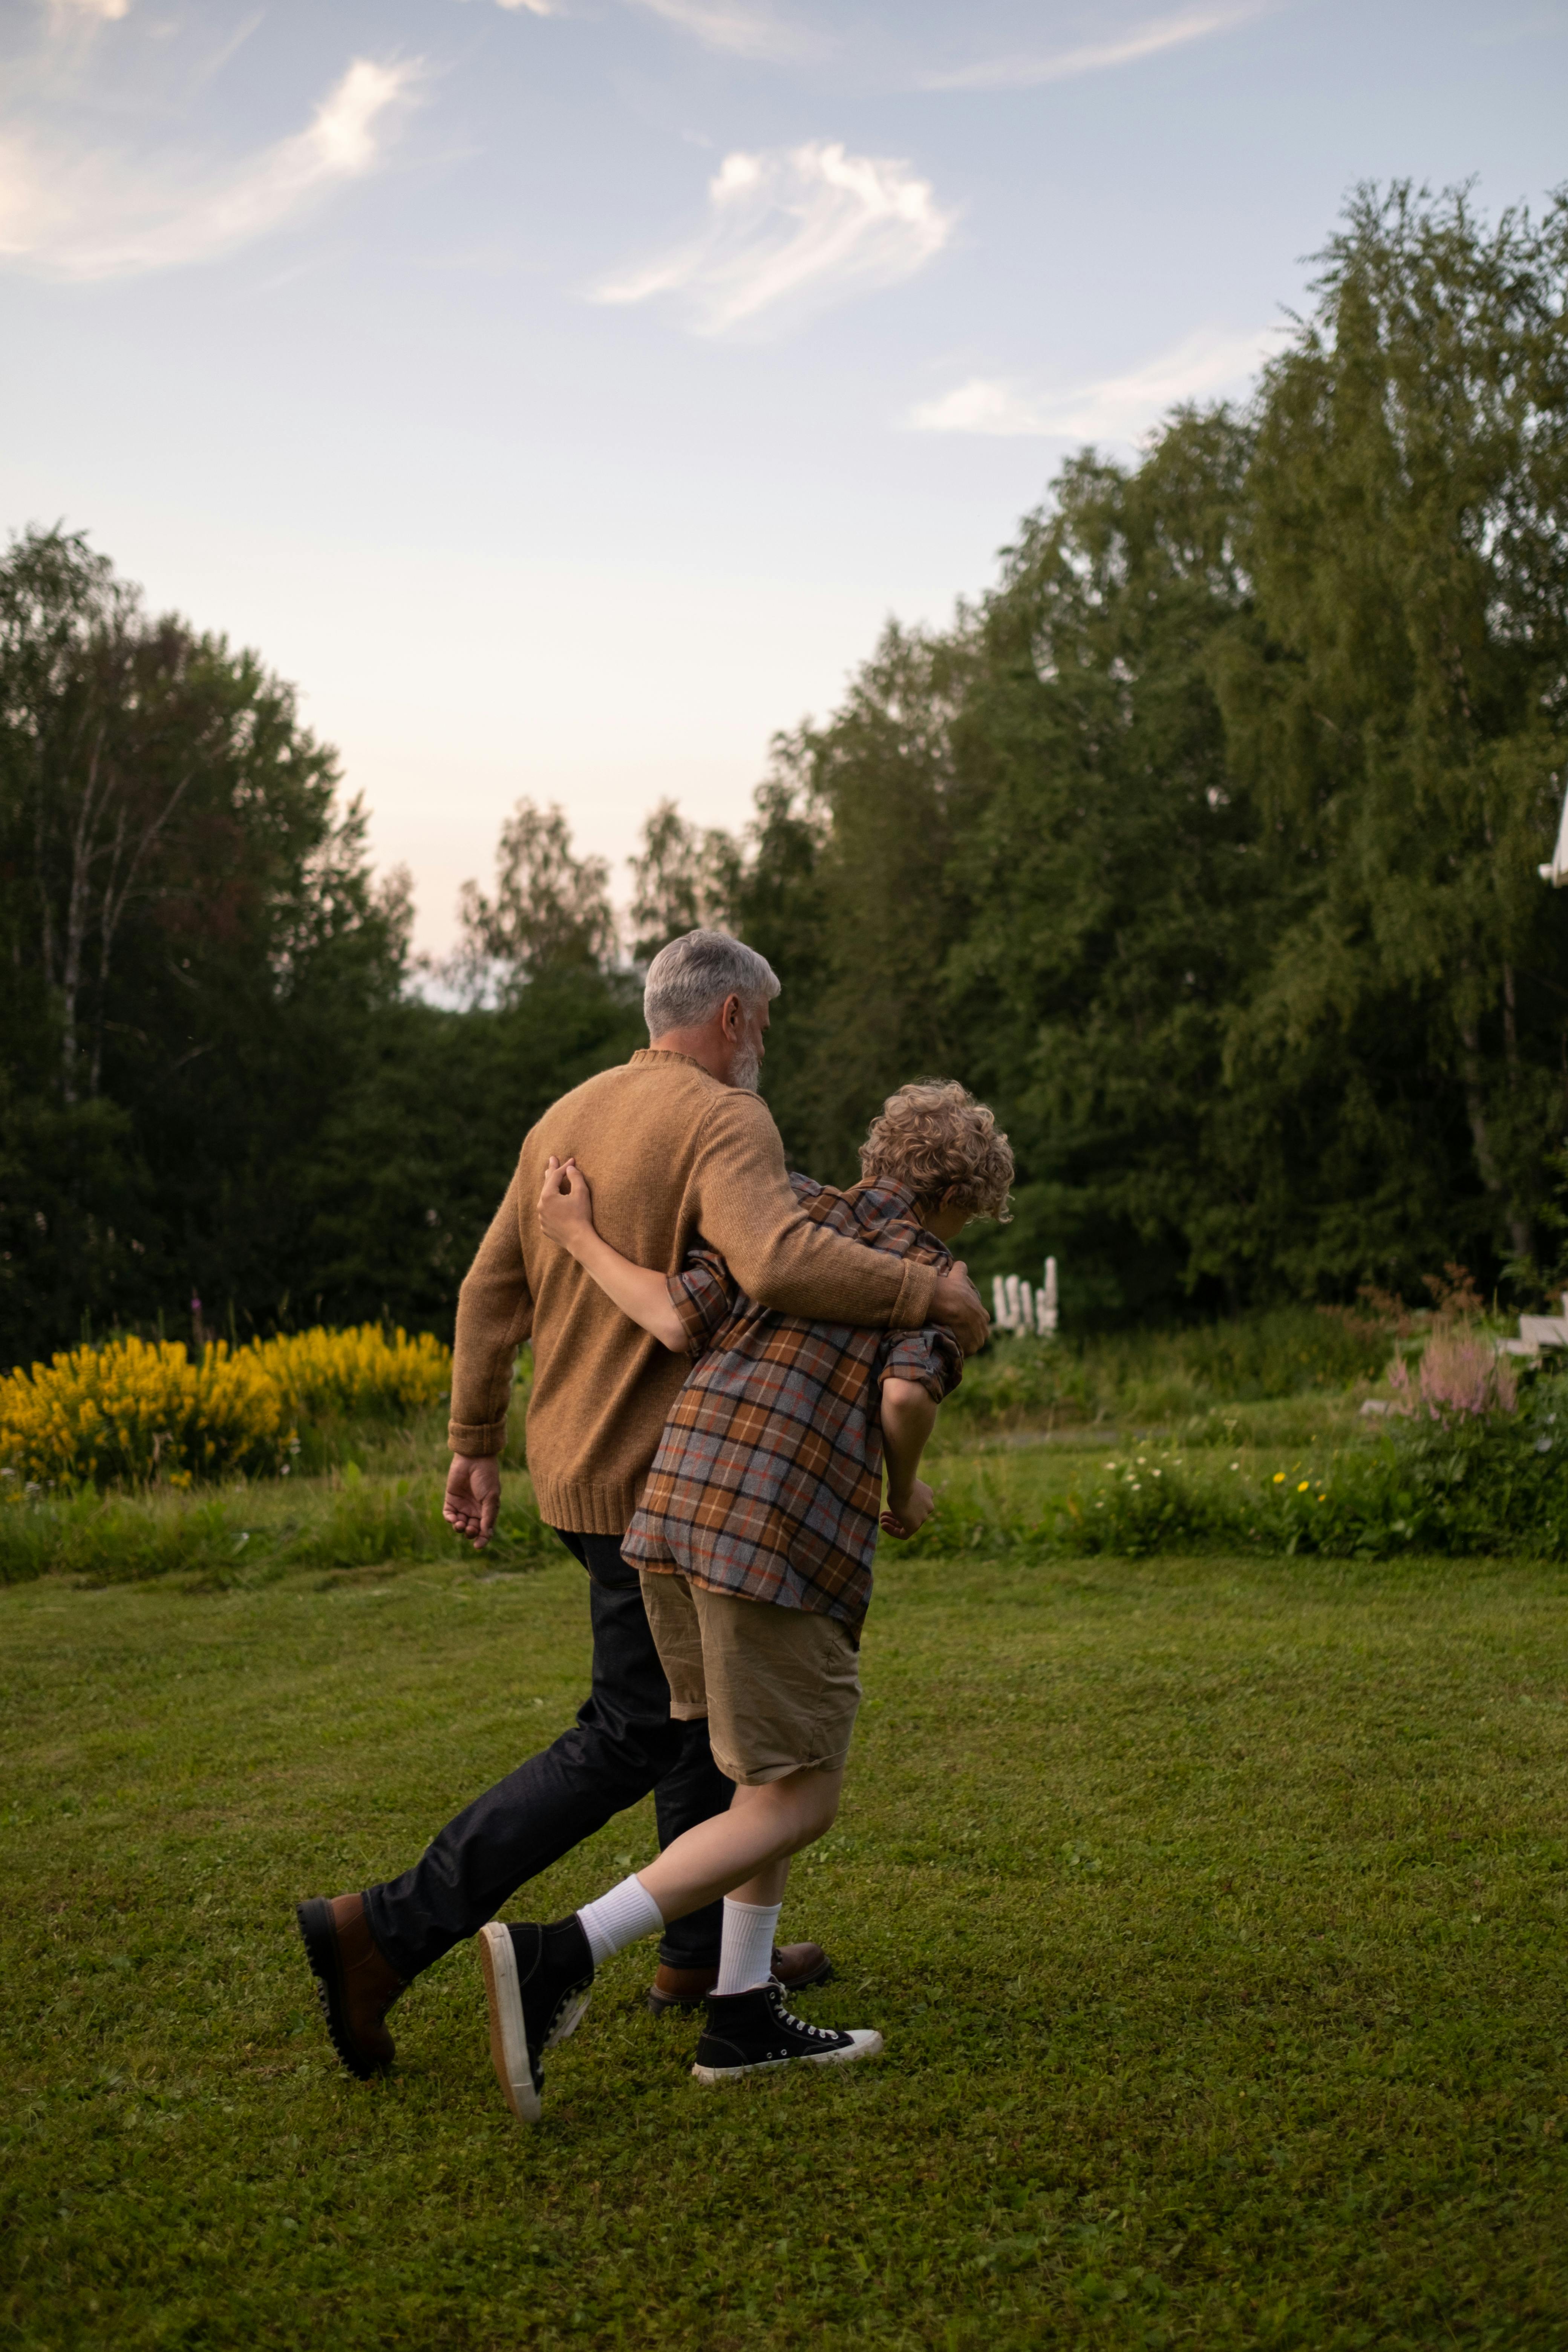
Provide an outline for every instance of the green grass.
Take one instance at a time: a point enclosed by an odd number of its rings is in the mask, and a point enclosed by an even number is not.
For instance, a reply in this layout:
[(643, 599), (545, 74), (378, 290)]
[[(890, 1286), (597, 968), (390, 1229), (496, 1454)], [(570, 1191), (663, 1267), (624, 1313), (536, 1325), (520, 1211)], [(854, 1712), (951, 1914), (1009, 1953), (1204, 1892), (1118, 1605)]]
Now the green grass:
[[(900, 1556), (885, 1565), (863, 1654), (868, 1698), (839, 1826), (798, 1869), (784, 1926), (830, 1943), (840, 1974), (810, 2013), (885, 2030), (881, 2063), (710, 2095), (686, 2074), (695, 2032), (642, 2012), (648, 1948), (610, 1964), (581, 2032), (551, 2062), (542, 2128), (514, 2125), (489, 2074), (477, 1968), (454, 1953), (395, 2012), (401, 2063), (389, 2083), (355, 2085), (328, 2054), (292, 1931), (292, 1902), (400, 1868), (453, 1808), (566, 1723), (587, 1679), (585, 1592), (570, 1562), (513, 1575), (431, 1560), (394, 1574), (291, 1570), (205, 1592), (174, 1580), (90, 1591), (51, 1578), (0, 1592), (5, 1889), (0, 1922), (0, 2331), (17, 2347), (1561, 2347), (1568, 2343), (1568, 2010), (1563, 2006), (1565, 1576), (1542, 1563), (1102, 1560), (1057, 1565)], [(548, 1916), (584, 1899), (653, 1850), (646, 1805), (566, 1859), (529, 1896)]]
[[(461, 1549), (440, 1516), (447, 1461), (445, 1412), (430, 1412), (398, 1425), (340, 1423), (331, 1431), (333, 1463), (315, 1474), (251, 1480), (242, 1477), (183, 1492), (162, 1487), (135, 1493), (28, 1494), (14, 1482), (0, 1486), (0, 1586), (55, 1572), (107, 1583), (172, 1575), (215, 1589), (257, 1584), (290, 1570), (372, 1567), (388, 1559), (453, 1559)], [(491, 1566), (521, 1567), (558, 1554), (560, 1549), (539, 1517), (521, 1463), (521, 1427), (502, 1458), (509, 1473)]]

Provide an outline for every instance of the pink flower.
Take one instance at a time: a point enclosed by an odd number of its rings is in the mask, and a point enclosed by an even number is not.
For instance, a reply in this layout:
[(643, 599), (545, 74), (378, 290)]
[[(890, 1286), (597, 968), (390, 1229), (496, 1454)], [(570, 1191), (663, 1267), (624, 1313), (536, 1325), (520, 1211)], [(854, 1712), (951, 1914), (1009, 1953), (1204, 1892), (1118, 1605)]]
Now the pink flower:
[(1510, 1361), (1497, 1353), (1489, 1341), (1479, 1335), (1437, 1328), (1429, 1339), (1420, 1367), (1420, 1391), (1433, 1418), (1441, 1418), (1445, 1410), (1477, 1416), (1497, 1410), (1513, 1412), (1517, 1397), (1517, 1376)]

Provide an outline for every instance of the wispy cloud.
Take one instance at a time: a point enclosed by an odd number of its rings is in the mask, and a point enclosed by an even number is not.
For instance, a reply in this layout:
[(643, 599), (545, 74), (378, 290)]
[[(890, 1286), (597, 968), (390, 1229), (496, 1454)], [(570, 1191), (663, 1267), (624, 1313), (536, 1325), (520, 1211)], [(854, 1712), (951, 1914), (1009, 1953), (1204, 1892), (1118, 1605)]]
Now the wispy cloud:
[(709, 184), (709, 219), (700, 235), (643, 268), (595, 288), (593, 299), (611, 304), (633, 304), (668, 294), (683, 299), (700, 332), (717, 334), (754, 323), (767, 314), (791, 317), (861, 290), (890, 284), (915, 273), (950, 241), (956, 215), (937, 206), (931, 185), (903, 162), (850, 155), (839, 143), (810, 142), (794, 149), (730, 153)]
[(57, 23), (84, 19), (115, 22), (128, 16), (132, 0), (49, 0), (51, 18)]
[(657, 16), (713, 49), (748, 58), (778, 61), (820, 57), (835, 45), (810, 28), (776, 17), (769, 8), (742, 5), (742, 0), (631, 0), (631, 4)]
[(226, 168), (157, 170), (140, 159), (107, 156), (90, 147), (52, 142), (34, 131), (0, 138), (0, 254), (51, 275), (78, 280), (121, 277), (208, 260), (256, 240), (302, 216), (337, 188), (366, 175), (379, 165), (421, 70), (418, 60), (384, 63), (361, 58), (353, 62), (302, 130)]
[(905, 421), (915, 430), (1006, 436), (1049, 437), (1094, 442), (1132, 440), (1153, 425), (1173, 404), (1240, 391), (1269, 354), (1279, 330), (1240, 334), (1200, 331), (1130, 373), (1067, 390), (1035, 389), (1015, 378), (973, 378), (940, 398), (917, 405)]
[(523, 10), (537, 16), (543, 17), (563, 13), (554, 4), (554, 0), (497, 0), (497, 5), (508, 11)]
[(1193, 7), (1131, 27), (1123, 34), (1046, 53), (1016, 55), (981, 60), (968, 66), (921, 75), (919, 86), (934, 90), (984, 90), (1037, 86), (1135, 63), (1173, 48), (1228, 31), (1263, 14), (1268, 0), (1242, 0), (1242, 5)]

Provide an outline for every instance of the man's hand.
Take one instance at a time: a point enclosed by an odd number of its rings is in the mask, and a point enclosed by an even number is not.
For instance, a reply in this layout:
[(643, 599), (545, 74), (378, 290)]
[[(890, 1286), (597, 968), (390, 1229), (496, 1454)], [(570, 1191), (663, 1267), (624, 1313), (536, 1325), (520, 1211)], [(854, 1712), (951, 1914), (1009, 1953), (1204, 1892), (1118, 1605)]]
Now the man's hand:
[(545, 1181), (538, 1203), (539, 1223), (545, 1236), (575, 1255), (578, 1243), (595, 1231), (591, 1189), (573, 1157), (562, 1163), (552, 1154), (548, 1160)]
[(955, 1262), (950, 1273), (937, 1280), (927, 1319), (952, 1329), (965, 1356), (974, 1354), (987, 1340), (991, 1321), (973, 1284), (969, 1280), (964, 1263)]
[(442, 1515), (458, 1534), (471, 1541), (476, 1550), (482, 1550), (493, 1534), (499, 1511), (501, 1486), (499, 1460), (493, 1456), (469, 1457), (454, 1454), (448, 1475)]
[(879, 1514), (879, 1523), (884, 1532), (895, 1538), (912, 1536), (929, 1518), (934, 1507), (934, 1496), (930, 1485), (916, 1477), (911, 1482), (908, 1496), (895, 1499), (889, 1488), (887, 1507)]

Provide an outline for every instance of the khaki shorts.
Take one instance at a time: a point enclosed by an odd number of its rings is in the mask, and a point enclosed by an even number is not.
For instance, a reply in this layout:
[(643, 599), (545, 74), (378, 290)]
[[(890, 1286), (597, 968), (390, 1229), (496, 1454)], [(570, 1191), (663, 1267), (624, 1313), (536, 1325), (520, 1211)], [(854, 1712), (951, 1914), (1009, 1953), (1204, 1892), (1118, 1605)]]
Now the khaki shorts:
[(709, 1591), (679, 1574), (641, 1570), (641, 1585), (648, 1620), (671, 1693), (671, 1715), (682, 1721), (708, 1717), (712, 1754), (723, 1774), (742, 1785), (764, 1785), (801, 1769), (838, 1769), (844, 1767), (861, 1696), (855, 1646), (847, 1628), (833, 1617)]

